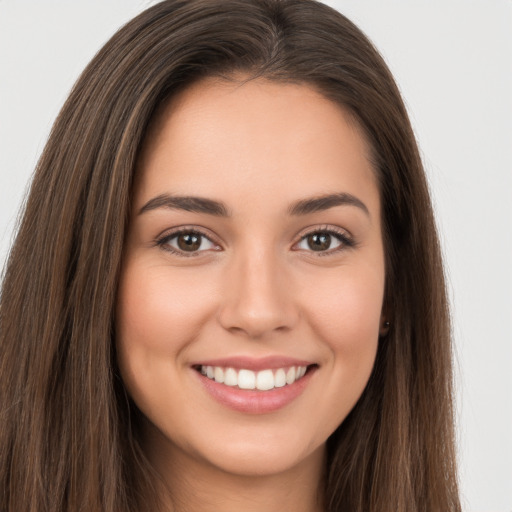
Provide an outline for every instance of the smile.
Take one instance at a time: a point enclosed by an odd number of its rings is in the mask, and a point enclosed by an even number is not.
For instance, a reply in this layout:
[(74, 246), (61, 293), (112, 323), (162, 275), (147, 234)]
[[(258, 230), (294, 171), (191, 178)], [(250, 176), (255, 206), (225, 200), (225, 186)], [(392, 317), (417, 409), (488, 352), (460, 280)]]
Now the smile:
[(239, 412), (249, 414), (265, 414), (275, 412), (293, 402), (303, 393), (319, 369), (319, 365), (310, 361), (302, 360), (286, 357), (269, 357), (258, 359), (247, 357), (233, 357), (221, 359), (197, 362), (191, 366), (204, 389), (214, 400), (224, 406)]
[(275, 369), (264, 369), (259, 371), (255, 371), (247, 369), (235, 369), (230, 367), (226, 368), (218, 366), (211, 366), (201, 365), (200, 371), (203, 375), (216, 382), (226, 386), (237, 387), (243, 390), (251, 390), (268, 391), (276, 388), (280, 388), (292, 384), (303, 377), (307, 370), (307, 366), (294, 366)]

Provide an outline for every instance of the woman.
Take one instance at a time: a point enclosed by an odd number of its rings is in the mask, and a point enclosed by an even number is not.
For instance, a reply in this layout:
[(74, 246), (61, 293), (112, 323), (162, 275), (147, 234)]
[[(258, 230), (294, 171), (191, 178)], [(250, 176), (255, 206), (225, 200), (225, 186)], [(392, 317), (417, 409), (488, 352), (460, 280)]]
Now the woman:
[(270, 510), (287, 508), (308, 511), (459, 510), (454, 460), (449, 323), (441, 260), (427, 186), (405, 109), (387, 67), (363, 34), (342, 15), (313, 1), (231, 0), (224, 2), (172, 0), (155, 5), (121, 29), (94, 58), (77, 83), (56, 122), (38, 166), (19, 233), (11, 253), (2, 290), (1, 323), (2, 426), (0, 436), (1, 511), (150, 510)]

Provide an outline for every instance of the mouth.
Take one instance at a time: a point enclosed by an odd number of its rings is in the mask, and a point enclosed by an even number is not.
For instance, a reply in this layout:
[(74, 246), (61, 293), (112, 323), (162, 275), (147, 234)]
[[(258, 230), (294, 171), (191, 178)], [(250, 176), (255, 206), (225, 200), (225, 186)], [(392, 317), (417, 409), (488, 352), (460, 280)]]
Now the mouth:
[(228, 367), (208, 365), (195, 365), (194, 369), (203, 375), (219, 384), (243, 390), (249, 390), (268, 391), (278, 388), (282, 388), (293, 384), (302, 378), (317, 365), (308, 365), (286, 366), (275, 369), (269, 368), (256, 371), (250, 369), (244, 368), (237, 369), (232, 367)]
[(313, 375), (319, 368), (318, 364), (296, 360), (271, 358), (267, 360), (239, 359), (207, 361), (191, 365), (207, 393), (216, 401), (222, 405), (239, 412), (253, 414), (262, 414), (274, 412), (288, 405), (300, 396), (307, 387)]

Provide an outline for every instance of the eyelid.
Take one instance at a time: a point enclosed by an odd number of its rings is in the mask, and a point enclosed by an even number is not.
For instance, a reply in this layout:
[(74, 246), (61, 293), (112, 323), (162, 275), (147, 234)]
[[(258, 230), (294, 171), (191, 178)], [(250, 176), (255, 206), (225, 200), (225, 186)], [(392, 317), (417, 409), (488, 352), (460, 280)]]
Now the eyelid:
[(215, 251), (222, 250), (218, 248), (214, 249), (206, 249), (195, 251), (182, 251), (169, 245), (167, 245), (170, 240), (182, 234), (194, 234), (206, 239), (219, 248), (221, 244), (219, 243), (214, 235), (210, 234), (209, 230), (195, 226), (186, 226), (180, 226), (166, 230), (156, 237), (155, 241), (155, 245), (160, 247), (163, 250), (182, 257), (195, 257), (203, 255), (204, 253), (213, 250)]
[[(340, 241), (341, 245), (333, 249), (329, 249), (325, 251), (315, 251), (313, 250), (305, 251), (316, 255), (314, 256), (326, 256), (335, 254), (339, 252), (357, 246), (356, 241), (353, 236), (348, 230), (332, 225), (322, 225), (320, 226), (311, 226), (302, 230), (298, 237), (299, 239), (293, 245), (292, 249), (310, 235), (318, 233), (326, 233), (332, 235)], [(293, 249), (298, 251), (303, 249)]]

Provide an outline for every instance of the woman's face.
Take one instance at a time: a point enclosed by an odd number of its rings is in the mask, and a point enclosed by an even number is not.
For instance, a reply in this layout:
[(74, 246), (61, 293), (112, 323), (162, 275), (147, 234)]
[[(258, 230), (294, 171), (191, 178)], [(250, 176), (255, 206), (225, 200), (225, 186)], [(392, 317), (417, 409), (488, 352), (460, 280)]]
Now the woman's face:
[(145, 418), (144, 446), (157, 464), (179, 459), (182, 470), (188, 462), (243, 475), (268, 475), (322, 460), (326, 439), (348, 415), (366, 386), (375, 359), (379, 335), (385, 276), (378, 187), (364, 136), (342, 109), (305, 85), (282, 84), (258, 79), (244, 84), (210, 79), (194, 85), (172, 100), (152, 124), (141, 156), (133, 196), (133, 210), (121, 276), (117, 314), (117, 346), (120, 370), (127, 389)]

